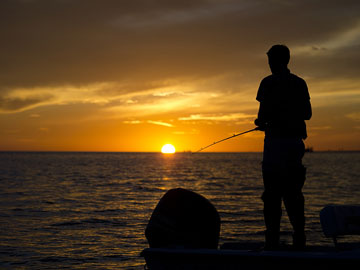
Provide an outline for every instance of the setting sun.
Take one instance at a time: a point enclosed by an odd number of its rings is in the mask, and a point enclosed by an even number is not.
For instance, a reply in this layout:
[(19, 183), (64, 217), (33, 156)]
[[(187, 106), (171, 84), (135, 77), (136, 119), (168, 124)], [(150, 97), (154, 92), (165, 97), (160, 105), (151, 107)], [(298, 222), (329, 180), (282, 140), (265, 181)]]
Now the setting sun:
[(173, 145), (169, 144), (166, 144), (162, 147), (161, 152), (165, 154), (170, 154), (175, 153), (175, 147)]

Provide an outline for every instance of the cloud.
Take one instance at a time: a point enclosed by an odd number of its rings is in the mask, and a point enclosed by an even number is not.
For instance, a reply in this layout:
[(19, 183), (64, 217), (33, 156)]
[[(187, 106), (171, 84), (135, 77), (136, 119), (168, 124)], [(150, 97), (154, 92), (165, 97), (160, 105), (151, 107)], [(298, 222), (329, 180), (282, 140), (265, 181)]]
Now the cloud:
[[(315, 85), (309, 92), (316, 99), (318, 94), (325, 91), (331, 96), (333, 90), (347, 95), (349, 90), (356, 94), (357, 89), (347, 90), (341, 86), (341, 80), (359, 85), (360, 59), (358, 11), (360, 7), (359, 1), (282, 1), (249, 0), (245, 1), (184, 0), (164, 1), (150, 1), (144, 0), (103, 2), (99, 0), (81, 1), (56, 1), (38, 0), (34, 1), (0, 1), (0, 7), (2, 44), (0, 74), (0, 111), (8, 113), (22, 111), (45, 105), (74, 104), (94, 104), (105, 110), (126, 116), (130, 114), (143, 115), (180, 111), (185, 115), (205, 115), (253, 110), (257, 105), (254, 100), (259, 81), (269, 73), (265, 53), (273, 43), (284, 43), (289, 44), (293, 57), (289, 67), (297, 74), (305, 76)], [(338, 81), (337, 90), (326, 81)]]
[(149, 120), (146, 122), (152, 124), (157, 125), (169, 127), (173, 127), (173, 126), (172, 124), (160, 121), (155, 121)]
[(107, 82), (84, 85), (68, 85), (48, 87), (44, 86), (12, 89), (0, 96), (0, 112), (5, 113), (13, 113), (31, 109), (41, 106), (87, 104), (97, 106), (98, 110), (120, 116), (123, 118), (158, 114), (167, 112), (203, 111), (212, 110), (218, 106), (223, 106), (218, 104), (231, 99), (232, 93), (226, 94), (221, 102), (219, 99), (221, 93), (202, 92), (202, 87), (211, 87), (211, 80), (208, 80), (206, 85), (198, 81), (177, 84), (161, 87), (169, 83), (158, 84), (158, 89), (152, 84), (149, 89), (141, 88), (127, 90), (125, 85), (114, 82)]
[(49, 128), (45, 127), (41, 127), (40, 126), (39, 131), (44, 132), (48, 132), (49, 130)]
[(249, 1), (245, 3), (239, 4), (233, 1), (223, 1), (217, 3), (213, 1), (194, 1), (195, 5), (188, 7), (176, 8), (166, 7), (166, 9), (152, 10), (145, 15), (131, 14), (121, 17), (113, 22), (116, 26), (134, 28), (165, 27), (176, 24), (184, 24), (193, 23), (198, 21), (205, 20), (219, 16), (223, 16), (229, 13), (240, 12), (244, 10), (253, 3)]
[(350, 25), (349, 28), (345, 29), (341, 32), (335, 33), (330, 38), (326, 39), (320, 41), (314, 45), (301, 46), (293, 48), (292, 51), (295, 54), (310, 54), (312, 55), (329, 53), (329, 50), (335, 50), (343, 48), (348, 48), (352, 46), (360, 45), (360, 20), (359, 20), (355, 22), (354, 21), (354, 25)]
[[(197, 91), (196, 87), (189, 84), (180, 84), (177, 85), (135, 93), (131, 93), (119, 96), (103, 108), (103, 110), (119, 117), (142, 117), (154, 115), (173, 113), (178, 114), (184, 114), (189, 111), (204, 110), (214, 109), (211, 103), (216, 98), (209, 93)], [(132, 102), (127, 102), (127, 100), (132, 100)]]
[(353, 112), (355, 113), (348, 114), (345, 116), (351, 119), (356, 121), (360, 121), (360, 112)]
[(6, 113), (17, 112), (26, 110), (49, 103), (53, 98), (53, 96), (52, 95), (48, 95), (38, 96), (35, 95), (31, 97), (1, 97), (0, 95), (0, 113)]
[(126, 120), (128, 121), (123, 121), (124, 124), (140, 124), (147, 123), (157, 125), (168, 127), (174, 127), (174, 125), (172, 125), (172, 124), (161, 121), (157, 121), (149, 120), (145, 121), (137, 120)]
[(199, 130), (195, 129), (191, 129), (193, 130), (185, 131), (176, 131), (172, 132), (173, 134), (178, 135), (190, 135), (199, 134)]
[[(149, 83), (176, 78), (207, 78), (216, 74), (223, 74), (239, 69), (250, 78), (257, 78), (262, 71), (257, 67), (264, 59), (266, 50), (275, 42), (284, 42), (295, 48), (325, 46), (329, 43), (334, 44), (344, 39), (354, 45), (358, 44), (355, 25), (358, 20), (359, 1), (290, 1), (221, 1), (206, 0), (142, 1), (99, 1), (55, 1), (40, 0), (36, 1), (1, 1), (0, 5), (2, 24), (0, 32), (2, 39), (0, 78), (2, 85), (10, 88), (39, 86), (80, 85), (114, 81), (118, 83), (126, 81), (136, 85), (139, 81)], [(351, 50), (350, 56), (354, 54), (358, 60), (355, 50)], [(321, 60), (320, 67), (327, 67)], [(354, 60), (353, 66), (359, 62)]]
[(132, 120), (130, 121), (123, 121), (124, 124), (139, 124), (144, 123), (142, 121), (138, 120)]
[(312, 130), (312, 131), (317, 130), (315, 131), (322, 130), (328, 130), (332, 129), (332, 126), (312, 126), (308, 128)]
[(77, 103), (86, 103), (101, 104), (108, 103), (115, 96), (103, 96), (98, 93), (102, 90), (111, 87), (117, 87), (111, 83), (95, 83), (95, 84), (80, 86), (74, 86), (68, 85), (52, 87), (39, 87), (19, 88), (15, 88), (8, 91), (1, 96), (0, 92), (0, 112), (4, 113), (19, 112), (41, 106), (58, 105)]
[(255, 115), (249, 115), (242, 113), (236, 113), (232, 114), (212, 115), (205, 115), (199, 114), (191, 115), (188, 117), (180, 117), (179, 120), (184, 121), (237, 121), (241, 119), (253, 118), (257, 116)]

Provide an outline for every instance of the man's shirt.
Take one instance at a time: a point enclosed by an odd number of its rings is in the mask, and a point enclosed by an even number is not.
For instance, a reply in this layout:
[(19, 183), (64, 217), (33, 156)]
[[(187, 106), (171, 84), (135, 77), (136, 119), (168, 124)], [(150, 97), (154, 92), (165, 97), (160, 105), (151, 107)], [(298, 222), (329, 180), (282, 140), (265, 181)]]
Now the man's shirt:
[(260, 85), (256, 98), (260, 103), (260, 107), (258, 115), (258, 119), (262, 122), (266, 124), (265, 132), (266, 136), (275, 137), (298, 137), (305, 139), (307, 136), (305, 120), (311, 119), (311, 112), (310, 97), (306, 83), (303, 79), (289, 72), (289, 70), (285, 70), (281, 73), (277, 74), (273, 74), (263, 79)]

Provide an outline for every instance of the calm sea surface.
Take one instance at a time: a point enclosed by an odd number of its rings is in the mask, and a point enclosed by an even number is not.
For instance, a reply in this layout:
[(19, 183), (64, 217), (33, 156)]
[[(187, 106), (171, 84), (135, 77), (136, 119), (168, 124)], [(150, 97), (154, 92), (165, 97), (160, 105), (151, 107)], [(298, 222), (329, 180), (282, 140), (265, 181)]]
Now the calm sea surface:
[[(0, 152), (0, 269), (143, 269), (144, 262), (139, 253), (148, 246), (144, 233), (146, 225), (155, 206), (168, 189), (179, 187), (186, 188), (199, 193), (211, 201), (219, 212), (222, 220), (220, 244), (231, 241), (262, 241), (264, 228), (261, 197), (262, 189), (261, 164), (262, 153), (178, 153), (174, 155), (166, 155), (155, 153), (14, 153)], [(306, 153), (304, 162), (308, 169), (307, 180), (304, 189), (306, 205), (308, 243), (313, 244), (330, 245), (331, 241), (323, 237), (319, 220), (319, 212), (326, 204), (360, 204), (360, 152), (315, 153)], [(282, 240), (290, 243), (291, 227), (284, 212), (282, 227)]]

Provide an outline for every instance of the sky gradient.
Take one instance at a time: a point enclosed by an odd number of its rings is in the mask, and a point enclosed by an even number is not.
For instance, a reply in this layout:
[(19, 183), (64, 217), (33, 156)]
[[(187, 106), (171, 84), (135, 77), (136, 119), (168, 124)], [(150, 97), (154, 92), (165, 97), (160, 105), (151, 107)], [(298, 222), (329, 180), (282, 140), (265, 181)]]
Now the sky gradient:
[[(219, 139), (253, 128), (259, 104), (255, 99), (260, 80), (270, 74), (266, 53), (273, 44), (286, 44), (291, 50), (290, 71), (307, 81), (313, 108), (313, 118), (307, 122), (309, 138), (304, 143), (316, 150), (360, 150), (360, 1), (315, 1), (251, 0), (246, 1), (186, 0), (161, 1), (139, 0), (125, 1), (39, 0), (5, 0), (0, 2), (1, 63), (0, 68), (0, 150), (63, 151), (160, 151), (163, 144), (172, 143), (178, 151), (194, 151)], [(262, 151), (264, 133), (253, 132), (217, 145), (206, 151)]]

